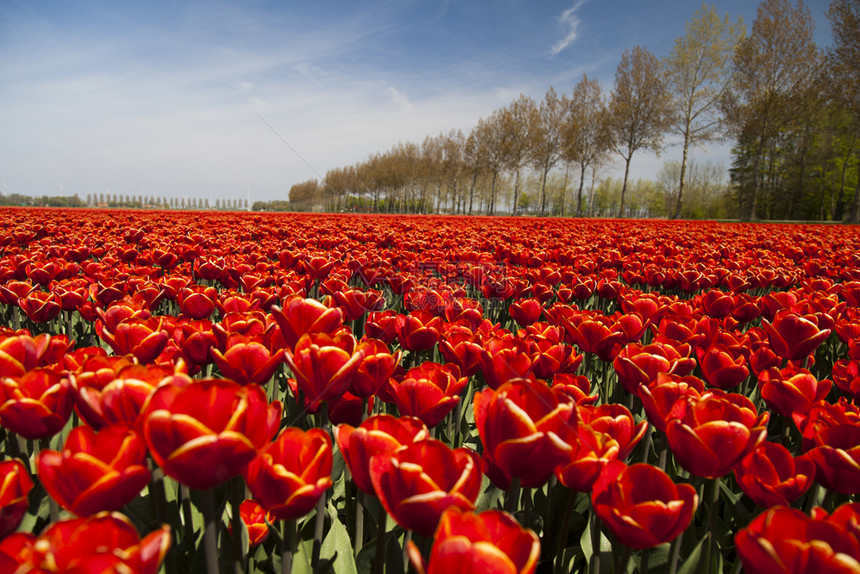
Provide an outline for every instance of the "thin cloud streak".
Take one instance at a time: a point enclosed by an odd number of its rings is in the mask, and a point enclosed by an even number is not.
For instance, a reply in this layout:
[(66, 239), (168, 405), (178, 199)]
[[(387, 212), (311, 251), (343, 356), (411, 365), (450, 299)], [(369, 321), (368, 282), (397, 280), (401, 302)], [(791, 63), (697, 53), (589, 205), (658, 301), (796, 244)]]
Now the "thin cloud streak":
[(558, 19), (559, 23), (567, 30), (565, 36), (554, 45), (551, 50), (551, 55), (555, 56), (562, 52), (578, 38), (579, 34), (579, 27), (581, 23), (581, 19), (576, 14), (584, 2), (584, 0), (579, 0), (570, 8), (564, 11)]

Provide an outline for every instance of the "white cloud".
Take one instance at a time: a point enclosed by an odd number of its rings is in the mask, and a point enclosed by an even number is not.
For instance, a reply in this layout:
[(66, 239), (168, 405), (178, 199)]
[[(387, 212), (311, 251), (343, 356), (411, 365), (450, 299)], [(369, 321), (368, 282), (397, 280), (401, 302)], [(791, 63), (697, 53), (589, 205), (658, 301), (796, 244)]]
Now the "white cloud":
[(409, 99), (405, 93), (397, 89), (392, 86), (386, 89), (386, 93), (391, 101), (397, 105), (404, 110), (412, 110), (412, 105)]
[(557, 42), (551, 49), (551, 54), (554, 56), (560, 53), (576, 40), (579, 34), (579, 28), (581, 20), (576, 13), (585, 1), (583, 0), (578, 0), (572, 7), (566, 10), (559, 16), (558, 20), (560, 24), (566, 31), (564, 37)]

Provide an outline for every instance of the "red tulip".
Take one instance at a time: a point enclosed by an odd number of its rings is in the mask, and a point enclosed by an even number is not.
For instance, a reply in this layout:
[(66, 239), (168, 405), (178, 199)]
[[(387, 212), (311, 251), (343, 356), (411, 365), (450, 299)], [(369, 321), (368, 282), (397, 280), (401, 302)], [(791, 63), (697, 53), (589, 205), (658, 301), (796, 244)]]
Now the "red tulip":
[(274, 441), (264, 447), (242, 473), (254, 498), (276, 518), (284, 520), (295, 520), (310, 512), (323, 494), (332, 484), (331, 474), (333, 459), (330, 436), (322, 429), (312, 428), (306, 431), (291, 426), (283, 430)]
[(648, 423), (644, 421), (635, 426), (631, 412), (621, 405), (606, 404), (595, 407), (583, 404), (577, 406), (579, 423), (575, 431), (567, 436), (566, 440), (572, 449), (567, 459), (554, 469), (559, 482), (576, 492), (590, 492), (607, 464), (617, 459), (624, 460), (644, 435)]
[(296, 343), (294, 351), (285, 353), (285, 361), (290, 368), (307, 400), (313, 410), (324, 400), (329, 401), (346, 393), (349, 389), (354, 376), (360, 365), (363, 358), (363, 351), (356, 349), (356, 342), (354, 336), (344, 333), (334, 336), (321, 333), (306, 334)]
[(529, 343), (521, 339), (505, 338), (495, 336), (485, 340), (480, 360), (480, 367), (485, 381), (490, 388), (497, 389), (505, 383), (509, 381), (521, 379), (535, 379), (532, 374), (533, 366), (532, 360), (529, 354)]
[(688, 484), (675, 484), (665, 472), (654, 466), (636, 463), (628, 468), (622, 461), (613, 461), (607, 466), (594, 486), (592, 494), (592, 504), (595, 512), (618, 540), (632, 549), (651, 548), (674, 539), (689, 526), (698, 503), (698, 496), (694, 487)]
[(340, 309), (343, 313), (345, 321), (351, 321), (359, 319), (366, 313), (375, 311), (384, 308), (385, 301), (380, 291), (371, 290), (363, 291), (359, 289), (347, 289), (342, 291), (337, 291), (333, 293), (332, 298), (336, 307)]
[(60, 302), (58, 297), (51, 292), (33, 291), (17, 301), (21, 308), (31, 320), (37, 323), (42, 323), (50, 321), (57, 317), (62, 309)]
[(370, 475), (375, 491), (387, 513), (401, 526), (424, 536), (431, 536), (436, 528), (442, 514), (448, 507), (455, 507), (465, 510), (473, 509), (481, 487), (480, 459), (476, 453), (466, 448), (451, 449), (443, 442), (431, 439), (413, 443), (392, 453), (375, 454), (370, 461)]
[(114, 331), (103, 330), (100, 335), (110, 346), (117, 355), (133, 354), (142, 364), (150, 363), (155, 360), (165, 347), (169, 338), (162, 319), (151, 317), (147, 319), (125, 319), (117, 325)]
[(854, 399), (855, 403), (860, 403), (860, 360), (856, 359), (852, 360), (839, 359), (833, 364), (832, 371), (832, 376), (839, 389), (850, 397)]
[(745, 571), (754, 574), (825, 572), (830, 573), (855, 573), (860, 571), (860, 542), (836, 521), (811, 518), (799, 510), (783, 506), (776, 506), (752, 519), (749, 525), (735, 534), (735, 543)]
[(816, 480), (827, 488), (843, 494), (860, 494), (860, 424), (836, 424), (830, 427), (820, 428), (815, 440), (817, 446), (808, 451), (807, 455), (816, 465)]
[(294, 348), (303, 335), (311, 333), (325, 333), (331, 335), (343, 326), (343, 315), (341, 310), (337, 308), (330, 308), (315, 300), (302, 298), (301, 296), (295, 295), (288, 298), (284, 303), (283, 309), (276, 306), (272, 306), (271, 313), (273, 318), (280, 328), (283, 337), (289, 348)]
[(447, 331), (440, 341), (439, 346), (440, 353), (445, 361), (457, 365), (463, 377), (470, 377), (479, 371), (482, 349), (480, 342), (470, 330), (458, 330), (456, 331)]
[(238, 334), (228, 336), (226, 352), (222, 353), (218, 348), (211, 348), (211, 357), (225, 378), (231, 379), (241, 384), (254, 383), (264, 385), (269, 381), (280, 366), (284, 356), (283, 349), (272, 353), (268, 347), (257, 340)]
[(562, 342), (554, 342), (546, 338), (531, 338), (530, 343), (530, 359), (532, 363), (532, 371), (537, 378), (548, 379), (560, 371), (569, 372), (575, 372), (585, 357), (573, 354), (573, 347)]
[(47, 350), (51, 339), (48, 334), (32, 337), (27, 334), (14, 334), (10, 336), (0, 336), (0, 377), (18, 377), (40, 366), (40, 360)]
[[(249, 546), (252, 548), (266, 541), (270, 533), (269, 524), (273, 523), (277, 519), (272, 513), (268, 512), (256, 501), (252, 499), (246, 499), (240, 505), (240, 516), (248, 531)], [(227, 527), (232, 535), (232, 524)]]
[(395, 328), (399, 344), (403, 349), (411, 351), (420, 351), (432, 349), (440, 339), (441, 319), (432, 315), (428, 311), (418, 310), (406, 315), (398, 315), (395, 320)]
[(373, 494), (374, 490), (369, 471), (370, 460), (376, 454), (393, 452), (406, 445), (429, 438), (427, 427), (417, 418), (405, 416), (397, 418), (390, 415), (380, 414), (368, 418), (357, 427), (346, 424), (337, 425), (334, 432), (335, 439), (357, 487), (368, 494)]
[(174, 339), (181, 349), (182, 356), (188, 364), (195, 366), (203, 366), (213, 362), (210, 352), (217, 342), (212, 322), (207, 319), (196, 321), (178, 321), (173, 334)]
[(96, 430), (112, 424), (124, 424), (141, 431), (143, 423), (140, 415), (146, 401), (158, 385), (163, 382), (186, 384), (191, 380), (179, 367), (175, 368), (152, 365), (146, 366), (133, 363), (131, 355), (126, 357), (96, 357), (86, 360), (80, 371), (75, 377), (74, 384), (77, 391), (76, 410), (84, 421)]
[(570, 342), (575, 345), (584, 353), (595, 353), (602, 361), (611, 362), (617, 355), (623, 346), (622, 342), (624, 335), (620, 328), (615, 326), (610, 327), (596, 317), (590, 317), (584, 314), (573, 321), (566, 322), (564, 326)]
[(583, 375), (573, 375), (569, 373), (559, 373), (552, 379), (552, 387), (557, 393), (561, 393), (569, 397), (577, 404), (591, 404), (595, 402), (599, 399), (599, 395), (588, 395), (591, 389), (591, 383), (588, 378)]
[(638, 394), (640, 385), (651, 386), (656, 382), (659, 373), (674, 373), (680, 375), (686, 375), (695, 368), (695, 361), (678, 350), (680, 349), (689, 354), (690, 349), (689, 345), (680, 345), (676, 347), (667, 343), (654, 343), (647, 345), (642, 345), (638, 343), (629, 343), (622, 349), (612, 362), (618, 376), (618, 380), (629, 393)]
[(484, 469), (496, 485), (503, 489), (507, 489), (512, 479), (518, 476), (525, 487), (536, 487), (546, 483), (556, 466), (566, 461), (572, 449), (564, 438), (576, 431), (577, 417), (574, 403), (561, 394), (553, 391), (542, 382), (529, 382), (520, 380), (506, 383), (497, 390), (489, 389), (476, 393), (473, 402), (476, 425), (484, 448)]
[(459, 368), (452, 364), (441, 365), (437, 363), (427, 361), (407, 371), (402, 380), (392, 378), (389, 382), (388, 390), (402, 415), (418, 417), (430, 428), (439, 424), (444, 418), (460, 401), (460, 394), (469, 379), (460, 376)]
[(388, 345), (392, 344), (396, 337), (396, 318), (398, 314), (392, 310), (376, 311), (369, 314), (365, 324), (365, 333), (367, 336), (381, 340)]
[(0, 301), (8, 305), (17, 305), (19, 300), (31, 292), (38, 289), (38, 285), (33, 285), (29, 280), (25, 281), (19, 281), (13, 280), (0, 285)]
[(161, 386), (152, 394), (142, 414), (144, 418), (144, 437), (154, 460), (167, 475), (192, 488), (204, 489), (216, 486), (239, 474), (276, 432), (280, 422), (281, 406), (279, 402), (268, 404), (264, 390), (256, 385), (242, 386), (232, 381), (221, 379), (207, 379), (196, 382)]
[(354, 375), (350, 388), (351, 394), (357, 397), (368, 398), (375, 395), (382, 386), (387, 383), (398, 365), (402, 354), (399, 349), (392, 353), (386, 344), (380, 340), (365, 337), (358, 344), (357, 351), (362, 353), (363, 357)]
[(171, 540), (170, 527), (166, 525), (141, 539), (136, 529), (126, 517), (118, 513), (102, 513), (91, 517), (65, 520), (51, 524), (37, 538), (26, 534), (13, 535), (0, 542), (0, 567), (4, 566), (4, 556), (14, 561), (9, 566), (11, 572), (61, 572), (100, 573), (111, 572), (135, 574), (156, 574), (169, 549)]
[(208, 287), (199, 285), (195, 285), (193, 288), (187, 287), (181, 290), (177, 296), (177, 300), (182, 314), (192, 319), (198, 320), (206, 318), (215, 310), (215, 304), (218, 297), (218, 291), (213, 287)]
[(483, 322), (483, 309), (479, 301), (464, 297), (453, 298), (446, 306), (444, 313), (446, 321), (450, 324), (454, 324), (462, 326), (470, 330), (476, 329)]
[(52, 370), (44, 369), (35, 369), (15, 378), (7, 377), (0, 380), (0, 425), (30, 440), (50, 437), (62, 430), (71, 414), (73, 402), (72, 388), (68, 378), (62, 377)]
[(808, 457), (802, 456), (795, 459), (783, 445), (765, 440), (743, 459), (734, 469), (734, 475), (742, 491), (761, 507), (768, 508), (778, 505), (788, 506), (809, 489), (815, 476), (815, 465)]
[(541, 303), (536, 299), (529, 298), (513, 302), (509, 307), (509, 314), (521, 327), (525, 327), (539, 320), (543, 310)]
[(813, 404), (825, 398), (831, 390), (832, 382), (827, 379), (820, 381), (806, 369), (801, 369), (790, 365), (782, 369), (772, 367), (762, 372), (758, 375), (762, 397), (769, 408), (786, 417), (791, 417), (796, 414), (805, 415), (809, 411)]
[(830, 329), (820, 329), (815, 316), (797, 314), (788, 309), (783, 309), (775, 315), (772, 323), (764, 319), (762, 324), (767, 334), (771, 347), (776, 354), (784, 359), (793, 360), (803, 360), (830, 336)]
[(62, 507), (80, 516), (88, 516), (99, 512), (119, 510), (136, 496), (149, 481), (150, 473), (146, 465), (146, 446), (141, 436), (129, 427), (117, 425), (104, 428), (97, 434), (91, 427), (83, 426), (72, 429), (61, 452), (50, 450), (41, 451), (38, 458), (38, 474), (49, 495)]
[(749, 376), (749, 370), (746, 366), (746, 359), (739, 351), (721, 344), (717, 344), (705, 350), (698, 346), (696, 351), (704, 379), (712, 386), (723, 390), (727, 390), (737, 386)]
[(463, 511), (455, 507), (445, 511), (442, 515), (435, 533), (429, 560), (429, 565), (425, 565), (414, 543), (409, 546), (409, 556), (413, 567), (420, 574), (449, 574), (453, 572), (464, 574), (531, 574), (535, 572), (540, 556), (540, 541), (533, 531), (522, 528), (510, 514), (497, 510), (491, 510), (478, 514)]
[(582, 404), (576, 406), (580, 424), (588, 426), (597, 431), (611, 436), (618, 444), (620, 449), (619, 458), (625, 459), (635, 446), (643, 438), (648, 424), (644, 421), (636, 423), (632, 414), (626, 407), (620, 404), (607, 403), (597, 406)]
[(668, 421), (666, 432), (670, 448), (679, 464), (691, 473), (706, 478), (720, 477), (729, 472), (765, 438), (768, 413), (757, 414), (754, 404), (743, 395), (729, 394), (714, 389), (698, 397), (687, 396), (683, 416)]
[(702, 294), (702, 307), (704, 311), (709, 317), (718, 318), (722, 318), (728, 315), (735, 308), (735, 299), (731, 296), (717, 289), (712, 289)]
[(17, 529), (27, 511), (28, 505), (28, 496), (34, 485), (27, 470), (19, 460), (5, 460), (0, 463), (0, 539)]

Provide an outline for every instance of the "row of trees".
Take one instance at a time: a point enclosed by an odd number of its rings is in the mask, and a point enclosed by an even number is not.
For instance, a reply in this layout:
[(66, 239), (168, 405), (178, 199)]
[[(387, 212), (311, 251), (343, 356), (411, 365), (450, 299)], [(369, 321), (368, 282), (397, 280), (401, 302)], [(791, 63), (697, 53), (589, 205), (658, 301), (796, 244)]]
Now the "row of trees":
[[(467, 135), (458, 129), (426, 139), (421, 143), (400, 143), (357, 164), (330, 170), (322, 181), (310, 180), (291, 187), (290, 206), (299, 210), (479, 213), (582, 215), (601, 213), (617, 216), (637, 216), (644, 212), (667, 217), (696, 217), (711, 213), (746, 219), (789, 218), (841, 220), (846, 213), (856, 223), (860, 206), (858, 167), (860, 120), (859, 0), (834, 0), (828, 12), (835, 46), (823, 51), (813, 41), (814, 21), (800, 0), (763, 0), (748, 36), (742, 22), (719, 16), (715, 8), (704, 5), (691, 18), (670, 52), (660, 59), (640, 45), (624, 52), (618, 65), (612, 90), (607, 96), (599, 82), (584, 75), (567, 95), (550, 88), (540, 103), (525, 95), (479, 121)], [(735, 142), (729, 186), (709, 176), (708, 194), (692, 189), (690, 153), (699, 146), (728, 138)], [(680, 160), (669, 161), (650, 189), (659, 189), (659, 211), (654, 201), (641, 197), (630, 199), (631, 188), (641, 195), (646, 187), (629, 181), (631, 161), (639, 151), (663, 152), (669, 144), (680, 148)], [(625, 167), (620, 183), (605, 178), (606, 169), (620, 159)], [(619, 187), (608, 205), (594, 210), (600, 191)], [(713, 173), (713, 165), (699, 168)], [(670, 171), (676, 180), (669, 186)]]
[(109, 193), (87, 194), (85, 206), (90, 207), (99, 207), (145, 209), (178, 209), (201, 210), (226, 210), (235, 211), (248, 209), (248, 200), (239, 198), (225, 199), (216, 198), (212, 204), (207, 198), (164, 197), (137, 195), (113, 194)]

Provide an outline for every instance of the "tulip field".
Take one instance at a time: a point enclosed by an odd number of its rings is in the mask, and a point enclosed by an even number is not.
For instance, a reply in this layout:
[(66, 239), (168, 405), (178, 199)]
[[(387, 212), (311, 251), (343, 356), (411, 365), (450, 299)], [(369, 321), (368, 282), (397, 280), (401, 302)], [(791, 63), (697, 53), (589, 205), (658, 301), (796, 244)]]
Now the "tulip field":
[(247, 573), (569, 573), (860, 572), (860, 227), (617, 220), (70, 210), (3, 208), (0, 219), (0, 572)]

